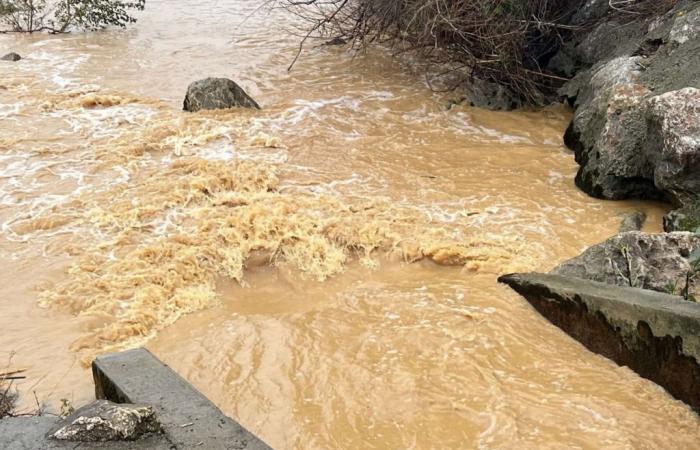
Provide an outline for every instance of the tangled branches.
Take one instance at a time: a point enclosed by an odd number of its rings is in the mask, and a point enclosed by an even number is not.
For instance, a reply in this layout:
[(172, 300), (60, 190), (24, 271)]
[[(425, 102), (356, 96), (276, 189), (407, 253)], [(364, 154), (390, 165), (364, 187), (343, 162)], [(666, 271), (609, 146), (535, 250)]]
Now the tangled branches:
[(11, 390), (12, 386), (10, 382), (6, 384), (0, 384), (0, 420), (4, 417), (12, 415), (14, 408), (16, 400), (16, 396), (15, 392)]
[(314, 36), (328, 36), (352, 42), (356, 47), (379, 41), (400, 45), (402, 50), (417, 51), (421, 56), (453, 64), (466, 70), (469, 76), (497, 83), (508, 88), (527, 102), (536, 102), (556, 78), (541, 67), (560, 45), (561, 35), (573, 29), (565, 23), (570, 15), (569, 5), (573, 2), (564, 0), (279, 0), (287, 9), (311, 24), (301, 43)]
[(595, 7), (600, 14), (586, 23), (577, 22), (573, 25), (571, 19), (577, 11), (586, 4), (586, 0), (269, 0), (305, 20), (307, 26), (302, 35), (298, 57), (306, 41), (312, 37), (331, 37), (337, 42), (351, 42), (356, 49), (373, 42), (389, 43), (401, 51), (413, 51), (433, 62), (448, 64), (469, 78), (495, 83), (508, 89), (525, 103), (539, 104), (565, 80), (546, 70), (547, 63), (566, 41), (586, 32), (601, 21), (611, 20), (620, 23), (653, 19), (671, 9), (678, 0), (605, 0)]
[(12, 415), (14, 410), (17, 398), (17, 394), (13, 388), (13, 381), (16, 377), (10, 376), (15, 373), (7, 370), (2, 370), (0, 367), (0, 419)]

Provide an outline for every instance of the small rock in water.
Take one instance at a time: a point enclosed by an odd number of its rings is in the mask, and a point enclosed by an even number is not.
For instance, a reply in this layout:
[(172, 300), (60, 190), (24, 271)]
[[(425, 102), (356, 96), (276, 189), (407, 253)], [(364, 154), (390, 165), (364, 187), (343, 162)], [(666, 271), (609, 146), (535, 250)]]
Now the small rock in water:
[(222, 78), (207, 78), (191, 83), (188, 88), (183, 107), (184, 111), (195, 112), (201, 110), (228, 109), (228, 108), (241, 107), (257, 109), (262, 109), (243, 89), (230, 79)]
[(8, 61), (15, 62), (21, 60), (22, 58), (19, 54), (12, 52), (3, 56), (0, 60), (4, 61)]
[(323, 45), (330, 46), (335, 46), (348, 44), (346, 40), (340, 37), (334, 37), (334, 38), (330, 40), (325, 42)]
[(127, 404), (118, 404), (104, 400), (98, 400), (79, 409), (67, 418), (63, 420), (49, 432), (49, 437), (54, 439), (81, 442), (91, 442), (137, 440), (145, 434), (160, 431), (160, 425), (155, 416), (154, 410), (151, 406)]
[(521, 106), (521, 99), (512, 90), (505, 86), (500, 84), (476, 78), (473, 78), (467, 87), (467, 92), (464, 100), (469, 106), (494, 110), (512, 110)]
[(641, 231), (645, 222), (647, 218), (646, 213), (640, 211), (636, 211), (625, 215), (620, 225), (619, 230), (620, 233), (623, 233), (631, 231)]

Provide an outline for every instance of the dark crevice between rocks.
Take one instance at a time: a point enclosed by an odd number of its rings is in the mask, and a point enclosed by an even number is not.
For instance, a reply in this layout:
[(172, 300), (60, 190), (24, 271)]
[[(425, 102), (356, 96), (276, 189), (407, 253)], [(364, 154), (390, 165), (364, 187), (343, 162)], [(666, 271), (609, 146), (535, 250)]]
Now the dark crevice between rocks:
[[(576, 161), (583, 166), (578, 172), (575, 178), (575, 183), (577, 187), (592, 197), (601, 199), (618, 200), (638, 199), (667, 202), (669, 201), (665, 193), (659, 190), (654, 183), (654, 181), (643, 177), (627, 177), (629, 178), (607, 176), (603, 177), (598, 174), (595, 170), (591, 170), (585, 167), (585, 162), (582, 158)], [(601, 181), (604, 181), (609, 190), (614, 192), (605, 192)]]
[(641, 56), (648, 57), (656, 53), (660, 47), (665, 43), (660, 37), (655, 39), (648, 39), (643, 42), (635, 52), (633, 52), (631, 56)]
[(580, 139), (580, 133), (577, 132), (573, 122), (575, 121), (571, 120), (565, 132), (563, 139), (565, 146), (578, 154), (583, 153), (583, 147), (582, 143)]

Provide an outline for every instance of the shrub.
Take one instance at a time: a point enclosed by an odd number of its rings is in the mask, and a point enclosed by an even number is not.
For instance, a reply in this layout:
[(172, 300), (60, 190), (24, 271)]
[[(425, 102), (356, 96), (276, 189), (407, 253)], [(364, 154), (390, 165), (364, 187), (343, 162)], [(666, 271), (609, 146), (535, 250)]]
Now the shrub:
[(112, 0), (0, 0), (0, 24), (5, 27), (1, 32), (34, 32), (45, 31), (55, 33), (60, 33), (78, 29), (91, 30), (100, 29), (110, 26), (124, 27), (129, 23), (135, 22), (135, 18), (129, 13), (134, 10), (144, 10), (146, 0), (117, 1)]
[(544, 72), (540, 65), (558, 49), (562, 34), (572, 29), (564, 23), (570, 14), (568, 7), (572, 2), (565, 0), (315, 0), (300, 2), (296, 0), (280, 0), (285, 7), (312, 23), (305, 37), (317, 35), (330, 36), (350, 41), (356, 46), (378, 41), (399, 44), (403, 50), (417, 51), (424, 57), (436, 59), (440, 62), (449, 62), (466, 71), (470, 76), (504, 85), (530, 103), (539, 101), (541, 96), (540, 92), (558, 78)]
[[(576, 33), (590, 29), (594, 22), (573, 26), (569, 24), (571, 16), (585, 4), (586, 0), (270, 0), (308, 21), (310, 25), (304, 32), (299, 52), (309, 37), (332, 37), (339, 42), (350, 41), (357, 47), (372, 42), (388, 42), (404, 50), (413, 50), (437, 63), (448, 63), (472, 77), (506, 86), (526, 103), (537, 104), (545, 100), (541, 94), (551, 94), (566, 80), (546, 70), (546, 65), (566, 40)], [(640, 21), (659, 16), (669, 10), (678, 0), (604, 0), (608, 5), (608, 15), (595, 20)]]

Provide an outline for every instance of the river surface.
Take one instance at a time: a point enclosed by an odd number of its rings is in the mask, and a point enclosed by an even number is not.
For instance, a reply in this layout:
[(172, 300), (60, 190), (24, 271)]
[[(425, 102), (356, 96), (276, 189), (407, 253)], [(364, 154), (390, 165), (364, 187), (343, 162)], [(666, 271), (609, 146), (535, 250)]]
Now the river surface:
[[(0, 35), (0, 53), (17, 50), (25, 60), (0, 64), (0, 286), (0, 358), (27, 370), (27, 379), (18, 385), (24, 410), (33, 409), (36, 398), (54, 410), (63, 398), (80, 405), (92, 396), (88, 363), (96, 354), (144, 345), (204, 392), (226, 412), (278, 449), (463, 448), (697, 448), (700, 426), (697, 416), (654, 384), (590, 352), (539, 316), (524, 300), (495, 281), (498, 274), (522, 270), (545, 271), (616, 232), (622, 214), (638, 210), (648, 213), (647, 231), (658, 231), (665, 205), (636, 202), (605, 202), (587, 197), (574, 187), (575, 161), (560, 139), (571, 113), (560, 105), (536, 112), (489, 112), (462, 106), (445, 108), (452, 94), (437, 94), (428, 89), (417, 61), (395, 59), (382, 48), (355, 54), (342, 47), (310, 45), (291, 73), (286, 70), (296, 51), (295, 23), (283, 12), (260, 10), (256, 1), (149, 1), (137, 24), (125, 30), (53, 36)], [(208, 75), (234, 78), (263, 106), (264, 111), (180, 112), (187, 84)]]

